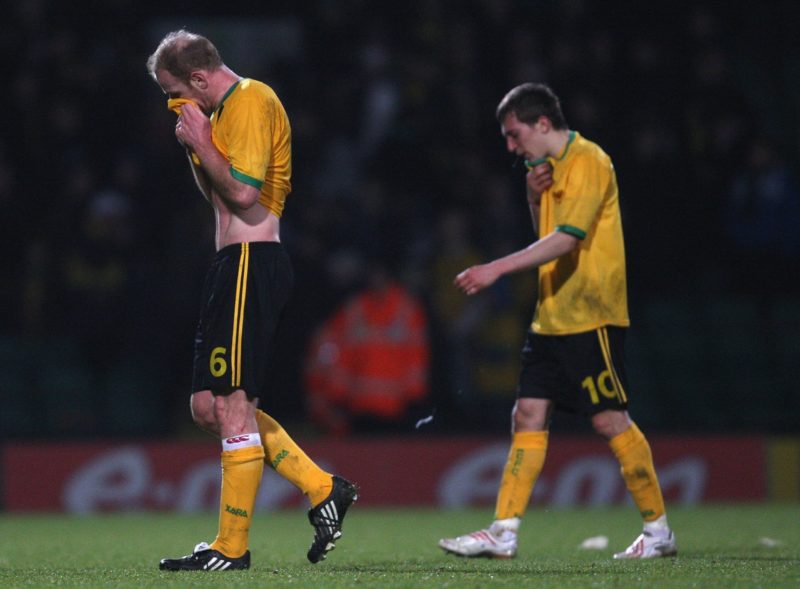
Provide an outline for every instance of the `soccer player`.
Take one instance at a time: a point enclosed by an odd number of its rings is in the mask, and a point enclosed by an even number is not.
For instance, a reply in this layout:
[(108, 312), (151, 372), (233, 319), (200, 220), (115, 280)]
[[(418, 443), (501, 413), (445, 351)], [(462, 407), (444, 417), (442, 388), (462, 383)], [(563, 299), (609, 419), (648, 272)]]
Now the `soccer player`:
[(197, 187), (212, 206), (216, 221), (216, 254), (206, 278), (203, 294), (204, 305), (195, 336), (191, 412), (196, 425), (222, 439), (222, 483), (218, 534), (212, 544), (199, 543), (191, 555), (159, 562), (162, 570), (229, 570), (250, 568), (248, 538), (255, 500), (265, 462), (306, 494), (312, 506), (307, 515), (316, 533), (306, 557), (313, 563), (323, 560), (341, 534), (342, 521), (349, 506), (357, 499), (357, 487), (343, 478), (329, 474), (318, 467), (271, 416), (257, 409), (258, 397), (266, 392), (267, 362), (270, 358), (278, 319), (290, 293), (293, 277), (290, 261), (280, 241), (280, 220), (290, 186), (291, 164), (290, 125), (285, 111), (273, 89), (261, 82), (239, 76), (224, 64), (216, 48), (207, 38), (182, 30), (167, 34), (147, 61), (148, 72), (168, 96), (168, 106), (179, 114), (174, 133), (187, 152)]
[(525, 248), (485, 264), (473, 266), (458, 274), (454, 283), (469, 296), (480, 292), (508, 273), (539, 267), (538, 303), (523, 349), (516, 403), (512, 412), (512, 439), (497, 498), (494, 522), (486, 529), (460, 537), (440, 539), (439, 546), (449, 553), (470, 557), (513, 558), (517, 551), (517, 533), (545, 459), (549, 425), (554, 409), (587, 415), (595, 431), (607, 440), (620, 465), (624, 481), (644, 521), (642, 534), (624, 551), (613, 555), (617, 558), (651, 558), (677, 554), (675, 538), (667, 523), (665, 508), (648, 441), (627, 414), (628, 390), (624, 365), (624, 339), (628, 321), (624, 247), (616, 177), (610, 157), (598, 146), (567, 126), (558, 98), (547, 85), (528, 83), (512, 88), (501, 101), (496, 112), (508, 150), (526, 159), (529, 170), (526, 179), (528, 201), (535, 233), (541, 237)]

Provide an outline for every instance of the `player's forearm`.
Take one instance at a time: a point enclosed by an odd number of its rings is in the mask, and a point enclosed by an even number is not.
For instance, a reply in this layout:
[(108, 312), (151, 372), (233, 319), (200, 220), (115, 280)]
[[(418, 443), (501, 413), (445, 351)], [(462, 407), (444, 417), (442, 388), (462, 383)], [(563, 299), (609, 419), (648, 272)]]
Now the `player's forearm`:
[(578, 240), (573, 236), (559, 232), (554, 232), (523, 249), (496, 260), (491, 263), (500, 275), (505, 275), (536, 267), (556, 259), (572, 251), (577, 245)]

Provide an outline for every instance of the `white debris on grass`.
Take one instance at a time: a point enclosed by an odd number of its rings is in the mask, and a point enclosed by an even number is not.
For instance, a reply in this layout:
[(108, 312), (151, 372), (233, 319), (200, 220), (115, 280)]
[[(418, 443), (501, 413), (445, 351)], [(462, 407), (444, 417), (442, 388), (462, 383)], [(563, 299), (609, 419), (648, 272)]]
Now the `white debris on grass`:
[(587, 538), (580, 544), (579, 548), (589, 550), (602, 550), (607, 548), (609, 543), (608, 537), (603, 535), (596, 536)]
[(759, 545), (772, 548), (772, 547), (776, 547), (782, 545), (781, 541), (773, 538), (765, 537), (761, 537), (758, 541)]

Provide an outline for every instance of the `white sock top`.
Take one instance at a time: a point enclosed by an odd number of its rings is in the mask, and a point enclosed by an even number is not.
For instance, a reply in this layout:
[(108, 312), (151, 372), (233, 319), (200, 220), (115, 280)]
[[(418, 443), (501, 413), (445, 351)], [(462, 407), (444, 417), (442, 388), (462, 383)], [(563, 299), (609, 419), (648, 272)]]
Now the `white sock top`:
[(491, 527), (499, 527), (512, 532), (516, 533), (518, 530), (521, 523), (521, 518), (517, 517), (511, 517), (513, 518), (499, 519), (494, 521)]
[(246, 433), (226, 438), (222, 438), (222, 447), (223, 451), (230, 451), (248, 447), (257, 446), (261, 446), (261, 440), (259, 432), (253, 433)]
[(650, 522), (644, 522), (644, 531), (652, 533), (662, 533), (669, 530), (669, 526), (667, 522), (667, 518), (666, 513), (655, 520)]

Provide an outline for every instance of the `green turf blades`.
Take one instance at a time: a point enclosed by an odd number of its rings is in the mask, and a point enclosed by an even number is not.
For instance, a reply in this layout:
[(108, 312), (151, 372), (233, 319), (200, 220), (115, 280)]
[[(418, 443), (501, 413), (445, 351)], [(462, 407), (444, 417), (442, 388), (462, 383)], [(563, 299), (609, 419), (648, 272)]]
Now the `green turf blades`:
[[(307, 562), (308, 525), (302, 510), (257, 513), (251, 531), (252, 569), (225, 574), (224, 587), (323, 587), (333, 589), (358, 587), (407, 588), (551, 587), (556, 588), (613, 587), (794, 588), (800, 586), (800, 505), (738, 505), (689, 508), (670, 507), (669, 520), (680, 540), (680, 555), (675, 558), (628, 562), (612, 561), (611, 554), (624, 548), (639, 533), (641, 525), (633, 509), (530, 509), (521, 527), (518, 557), (512, 561), (469, 560), (446, 556), (436, 545), (438, 538), (486, 526), (493, 517), (490, 509), (460, 511), (360, 509), (347, 517), (348, 542), (334, 559), (313, 566)], [(200, 515), (159, 515), (141, 514), (74, 517), (48, 515), (0, 516), (0, 587), (219, 587), (219, 577), (189, 573), (166, 573), (157, 571), (158, 560), (194, 539), (212, 536), (218, 523), (215, 513)], [(587, 550), (578, 548), (585, 539), (602, 535), (609, 538), (607, 549)]]

